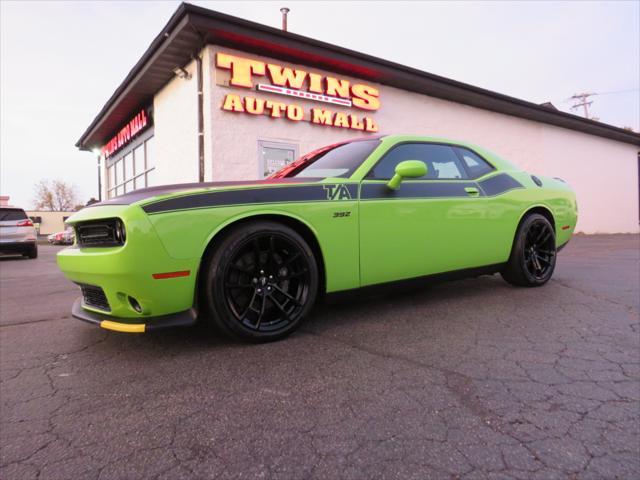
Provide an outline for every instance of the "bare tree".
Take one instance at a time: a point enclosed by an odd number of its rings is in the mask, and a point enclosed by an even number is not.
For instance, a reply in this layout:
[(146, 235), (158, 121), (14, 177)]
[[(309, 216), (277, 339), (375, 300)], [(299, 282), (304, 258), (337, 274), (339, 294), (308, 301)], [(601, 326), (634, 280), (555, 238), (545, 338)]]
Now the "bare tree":
[(46, 180), (42, 180), (35, 185), (35, 195), (34, 202), (36, 209), (50, 211), (69, 211), (74, 210), (79, 203), (75, 186), (60, 180), (56, 180), (50, 181)]

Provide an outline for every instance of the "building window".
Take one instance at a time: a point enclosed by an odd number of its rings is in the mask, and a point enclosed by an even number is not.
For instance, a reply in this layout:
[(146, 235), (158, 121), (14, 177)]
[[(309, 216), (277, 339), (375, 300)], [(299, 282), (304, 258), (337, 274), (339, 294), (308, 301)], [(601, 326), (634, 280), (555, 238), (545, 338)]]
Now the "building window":
[(112, 159), (107, 160), (107, 197), (112, 198), (142, 188), (153, 186), (153, 175), (155, 168), (154, 145), (154, 136), (148, 136), (146, 138), (114, 156)]
[(298, 146), (295, 144), (260, 140), (258, 141), (259, 173), (260, 177), (264, 178), (276, 172), (299, 157), (298, 156)]

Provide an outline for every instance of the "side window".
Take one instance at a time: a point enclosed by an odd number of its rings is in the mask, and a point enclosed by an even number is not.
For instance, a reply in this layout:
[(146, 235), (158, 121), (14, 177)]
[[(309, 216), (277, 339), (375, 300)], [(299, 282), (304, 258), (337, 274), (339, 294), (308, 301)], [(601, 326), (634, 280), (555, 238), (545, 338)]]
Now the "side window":
[(395, 147), (382, 158), (374, 167), (367, 177), (369, 178), (389, 180), (394, 174), (396, 165), (405, 160), (419, 160), (424, 162), (427, 166), (427, 175), (420, 179), (463, 179), (467, 178), (466, 171), (457, 155), (450, 146), (424, 143), (417, 143), (413, 144), (402, 144)]
[(454, 147), (456, 151), (464, 163), (471, 178), (474, 179), (486, 174), (494, 170), (495, 169), (482, 158), (470, 150), (466, 149), (467, 148)]

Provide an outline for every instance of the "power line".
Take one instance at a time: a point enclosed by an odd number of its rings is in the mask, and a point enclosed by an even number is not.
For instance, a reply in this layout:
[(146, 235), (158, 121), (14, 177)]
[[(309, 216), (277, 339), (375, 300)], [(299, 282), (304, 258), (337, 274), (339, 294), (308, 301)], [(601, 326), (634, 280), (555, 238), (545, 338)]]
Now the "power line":
[[(613, 91), (601, 92), (593, 92), (589, 94), (592, 95), (596, 95), (600, 96), (603, 95), (620, 94), (625, 93), (636, 92), (640, 91), (640, 89), (636, 88), (637, 89), (630, 89)], [(561, 101), (563, 102), (568, 102), (574, 99), (575, 99), (575, 94), (574, 96), (565, 99)]]
[(586, 92), (573, 95), (564, 101), (574, 101), (573, 105), (569, 108), (572, 110), (575, 110), (581, 107), (583, 108), (584, 116), (586, 118), (594, 120), (600, 120), (596, 117), (590, 116), (589, 111), (589, 107), (593, 104), (593, 100), (590, 100), (590, 97), (596, 96), (607, 95), (619, 94), (623, 93), (636, 92), (640, 90), (640, 89), (626, 89), (622, 90), (603, 92)]
[(636, 92), (640, 91), (640, 89), (637, 88), (635, 89), (620, 90), (616, 91), (602, 92), (597, 93), (594, 95), (603, 95), (618, 94), (623, 93)]

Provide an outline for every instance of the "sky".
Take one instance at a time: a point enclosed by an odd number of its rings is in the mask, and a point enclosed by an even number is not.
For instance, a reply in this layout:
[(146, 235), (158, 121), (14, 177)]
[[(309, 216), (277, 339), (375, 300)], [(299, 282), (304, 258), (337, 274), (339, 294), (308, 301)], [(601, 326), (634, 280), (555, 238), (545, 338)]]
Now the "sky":
[[(612, 125), (640, 130), (640, 1), (598, 1), (400, 2), (301, 2), (284, 0), (276, 2), (260, 1), (191, 1), (204, 7), (276, 27), (280, 27), (280, 7), (289, 6), (289, 30), (293, 32), (536, 103), (551, 101), (559, 109), (571, 112), (571, 94), (595, 91), (591, 114)], [(97, 171), (95, 155), (77, 150), (75, 143), (179, 5), (179, 1), (37, 2), (0, 0), (0, 194), (11, 196), (11, 203), (29, 209), (33, 204), (33, 186), (42, 179), (60, 179), (75, 185), (82, 203), (97, 195)]]

